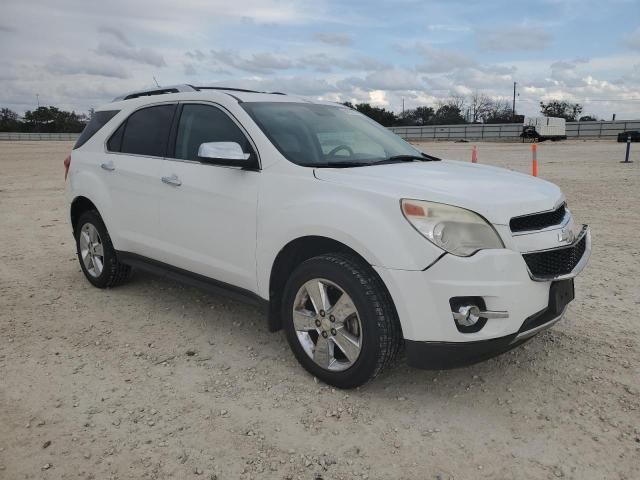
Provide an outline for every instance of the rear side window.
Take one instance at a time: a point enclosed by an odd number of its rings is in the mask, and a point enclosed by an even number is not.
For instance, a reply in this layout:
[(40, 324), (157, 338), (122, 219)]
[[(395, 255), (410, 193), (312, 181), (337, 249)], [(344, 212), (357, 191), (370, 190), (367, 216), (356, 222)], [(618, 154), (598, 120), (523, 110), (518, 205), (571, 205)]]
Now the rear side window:
[(99, 111), (94, 113), (90, 121), (83, 130), (73, 148), (76, 149), (84, 144), (120, 111), (118, 110), (110, 110), (106, 111)]
[(109, 150), (124, 153), (161, 157), (165, 156), (166, 148), (176, 104), (147, 107), (137, 111), (130, 115), (126, 121), (117, 129), (109, 140), (107, 145)]
[(238, 126), (220, 109), (210, 106), (198, 104), (185, 104), (182, 109), (178, 126), (174, 158), (192, 160), (196, 160), (199, 147), (202, 143), (213, 142), (234, 142), (239, 144), (245, 153), (252, 153), (248, 140)]
[(126, 121), (122, 123), (109, 139), (107, 143), (107, 150), (114, 152), (121, 152), (122, 140), (123, 136), (126, 125)]

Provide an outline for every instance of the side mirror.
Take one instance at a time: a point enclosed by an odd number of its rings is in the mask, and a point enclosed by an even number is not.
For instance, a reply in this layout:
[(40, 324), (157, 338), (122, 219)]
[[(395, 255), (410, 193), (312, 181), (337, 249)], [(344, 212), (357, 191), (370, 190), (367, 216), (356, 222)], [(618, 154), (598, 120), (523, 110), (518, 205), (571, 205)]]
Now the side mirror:
[(249, 167), (251, 162), (249, 161), (251, 154), (245, 153), (240, 145), (235, 142), (209, 142), (200, 144), (198, 151), (198, 159), (203, 162), (220, 165), (232, 166)]

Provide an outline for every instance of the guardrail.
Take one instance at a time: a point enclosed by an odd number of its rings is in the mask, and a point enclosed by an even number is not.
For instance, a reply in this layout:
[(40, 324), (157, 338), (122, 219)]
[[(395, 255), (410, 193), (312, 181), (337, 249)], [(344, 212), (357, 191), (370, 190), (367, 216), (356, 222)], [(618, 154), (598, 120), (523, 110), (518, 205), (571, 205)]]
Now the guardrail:
[(76, 141), (80, 133), (36, 133), (14, 132), (0, 132), (0, 141), (37, 141), (41, 140), (48, 141)]
[[(390, 127), (390, 130), (406, 139), (413, 140), (445, 140), (470, 139), (479, 140), (518, 139), (522, 132), (523, 124), (511, 123), (509, 124), (474, 124), (397, 127)], [(631, 130), (640, 130), (640, 120), (630, 120), (626, 121), (567, 122), (566, 127), (566, 134), (568, 138), (616, 138), (619, 133)]]

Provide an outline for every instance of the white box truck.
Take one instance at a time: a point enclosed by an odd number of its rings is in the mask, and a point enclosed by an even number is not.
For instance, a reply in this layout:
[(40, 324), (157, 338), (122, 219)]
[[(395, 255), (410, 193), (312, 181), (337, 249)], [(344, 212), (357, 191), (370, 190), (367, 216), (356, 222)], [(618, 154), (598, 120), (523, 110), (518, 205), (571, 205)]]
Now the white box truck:
[(527, 138), (539, 141), (550, 140), (554, 141), (566, 139), (566, 121), (564, 118), (548, 117), (525, 117), (524, 119), (523, 130), (521, 135), (523, 139)]

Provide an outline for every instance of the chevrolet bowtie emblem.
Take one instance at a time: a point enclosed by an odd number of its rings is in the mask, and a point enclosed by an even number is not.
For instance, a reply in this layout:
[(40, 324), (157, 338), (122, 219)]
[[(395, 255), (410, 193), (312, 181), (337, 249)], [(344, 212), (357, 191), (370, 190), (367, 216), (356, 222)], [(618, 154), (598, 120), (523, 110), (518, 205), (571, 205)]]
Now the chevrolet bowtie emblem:
[(572, 243), (575, 239), (575, 233), (570, 229), (566, 229), (568, 230), (563, 229), (559, 234), (558, 232), (558, 240), (560, 243), (564, 242), (568, 243)]

